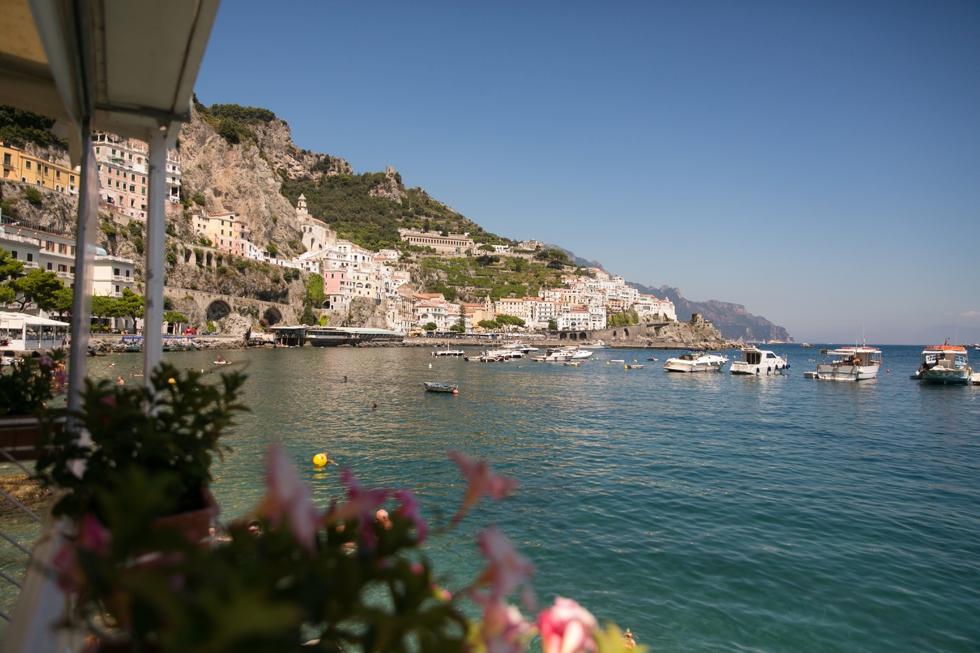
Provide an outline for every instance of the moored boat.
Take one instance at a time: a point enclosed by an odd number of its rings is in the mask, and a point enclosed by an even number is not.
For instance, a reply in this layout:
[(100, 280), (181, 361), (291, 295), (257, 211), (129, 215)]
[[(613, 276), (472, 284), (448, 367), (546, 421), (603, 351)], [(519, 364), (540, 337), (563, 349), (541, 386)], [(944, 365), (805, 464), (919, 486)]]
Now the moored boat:
[(804, 373), (805, 378), (812, 378), (820, 380), (855, 381), (875, 379), (882, 362), (882, 352), (876, 348), (865, 346), (856, 346), (819, 350), (823, 360), (817, 364), (817, 371)]
[(454, 393), (458, 392), (458, 386), (454, 384), (435, 382), (423, 382), (426, 391), (438, 393)]
[(702, 350), (692, 349), (684, 352), (680, 357), (670, 358), (665, 362), (664, 369), (669, 372), (684, 372), (688, 373), (701, 372), (720, 371), (724, 364), (729, 361), (726, 357), (715, 354), (710, 354)]
[(745, 347), (742, 351), (742, 360), (736, 360), (732, 362), (730, 369), (732, 375), (751, 375), (774, 374), (789, 367), (788, 361), (785, 357), (780, 356), (769, 350), (762, 350), (756, 347)]
[(948, 341), (942, 345), (925, 347), (921, 355), (921, 365), (912, 378), (928, 384), (957, 385), (966, 385), (970, 380), (972, 369), (969, 365), (968, 356), (966, 348), (961, 346), (949, 346)]

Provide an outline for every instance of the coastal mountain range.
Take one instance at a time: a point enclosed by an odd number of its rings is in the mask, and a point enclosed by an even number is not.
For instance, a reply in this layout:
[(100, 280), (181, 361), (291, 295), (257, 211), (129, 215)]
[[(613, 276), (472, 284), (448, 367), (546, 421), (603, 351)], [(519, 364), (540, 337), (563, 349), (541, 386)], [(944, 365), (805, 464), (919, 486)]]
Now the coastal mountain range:
[[(248, 226), (252, 243), (288, 259), (305, 251), (295, 207), (301, 193), (306, 198), (310, 214), (330, 225), (338, 236), (371, 250), (403, 246), (397, 229), (408, 228), (444, 233), (468, 232), (475, 241), (487, 244), (516, 245), (518, 241), (489, 232), (448, 205), (430, 197), (422, 187), (406, 187), (399, 172), (356, 173), (344, 158), (301, 149), (293, 142), (288, 124), (266, 109), (229, 104), (205, 106), (194, 96), (189, 121), (181, 128), (178, 143), (181, 158), (183, 207), (171, 205), (167, 215), (173, 240), (196, 245), (187, 213), (196, 206), (209, 212), (235, 211)], [(748, 341), (792, 341), (785, 329), (746, 311), (744, 306), (715, 300), (697, 303), (684, 298), (678, 289), (666, 285), (656, 288), (630, 283), (638, 290), (674, 301), (678, 319), (687, 321), (694, 312), (713, 322), (726, 339)], [(523, 272), (498, 265), (494, 272), (494, 292), (523, 287), (532, 294), (537, 290), (516, 277)], [(108, 236), (100, 231), (100, 244), (116, 254), (139, 259), (137, 248), (125, 236), (125, 229), (117, 239)], [(53, 202), (65, 205), (58, 215), (35, 215), (22, 201), (21, 212), (42, 223), (54, 220), (67, 227), (71, 220), (73, 197)], [(284, 297), (293, 294), (281, 278), (276, 287), (257, 290), (247, 283), (234, 292), (265, 297)], [(203, 290), (223, 293), (230, 282), (228, 267), (223, 278), (182, 280)], [(560, 246), (549, 244), (545, 247), (564, 251), (576, 266), (604, 269), (600, 262), (579, 257)], [(67, 161), (67, 153), (59, 142), (26, 143)], [(473, 292), (460, 287), (460, 296)], [(29, 132), (22, 140), (35, 141)], [(176, 241), (167, 247), (179, 247)]]

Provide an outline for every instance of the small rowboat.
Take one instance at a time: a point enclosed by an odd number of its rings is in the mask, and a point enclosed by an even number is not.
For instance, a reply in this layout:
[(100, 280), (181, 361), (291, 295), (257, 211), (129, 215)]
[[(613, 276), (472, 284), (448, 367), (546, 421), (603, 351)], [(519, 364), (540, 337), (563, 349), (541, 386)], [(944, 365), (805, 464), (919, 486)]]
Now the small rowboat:
[(645, 366), (642, 364), (628, 364), (623, 366), (626, 369), (641, 369)]
[(441, 383), (437, 382), (423, 382), (426, 391), (430, 392), (445, 393), (454, 393), (458, 391), (458, 386), (454, 384)]
[(611, 359), (610, 362), (615, 363), (623, 363), (626, 362), (622, 359)]
[(227, 360), (217, 360), (213, 361), (214, 366), (215, 365), (228, 365), (232, 364), (232, 362)]

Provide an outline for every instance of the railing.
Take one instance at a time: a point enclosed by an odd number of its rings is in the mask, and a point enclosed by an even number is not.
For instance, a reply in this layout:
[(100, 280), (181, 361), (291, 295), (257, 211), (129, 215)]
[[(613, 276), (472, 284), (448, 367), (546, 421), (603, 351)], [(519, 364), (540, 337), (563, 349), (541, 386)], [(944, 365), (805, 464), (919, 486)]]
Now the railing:
[[(14, 505), (17, 509), (29, 518), (39, 524), (43, 523), (42, 519), (35, 513), (14, 498), (0, 487), (0, 497)], [(18, 550), (22, 555), (26, 556), (25, 568), (32, 558), (30, 550), (5, 531), (0, 528), (0, 537)], [(10, 453), (6, 449), (0, 448), (0, 462), (11, 462), (29, 476), (33, 476), (33, 473)], [(18, 592), (22, 589), (22, 583), (5, 572), (0, 571), (0, 579), (14, 586)], [(9, 622), (12, 618), (4, 612), (0, 611), (0, 618)]]

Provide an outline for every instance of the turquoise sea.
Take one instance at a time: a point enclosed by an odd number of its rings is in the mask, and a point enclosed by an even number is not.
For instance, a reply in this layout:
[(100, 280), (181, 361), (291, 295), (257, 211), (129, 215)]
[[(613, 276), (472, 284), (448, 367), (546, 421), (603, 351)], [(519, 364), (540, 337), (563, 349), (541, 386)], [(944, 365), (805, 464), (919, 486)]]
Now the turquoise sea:
[[(415, 489), (429, 518), (443, 521), (455, 511), (465, 484), (444, 453), (453, 448), (490, 461), (501, 472), (519, 479), (520, 487), (507, 502), (481, 504), (457, 531), (433, 539), (426, 549), (450, 589), (464, 586), (482, 567), (473, 535), (491, 521), (507, 533), (537, 568), (533, 583), (542, 605), (558, 595), (575, 598), (603, 621), (612, 620), (657, 651), (980, 651), (980, 388), (923, 386), (907, 378), (916, 368), (921, 347), (883, 346), (885, 365), (877, 380), (858, 383), (806, 381), (802, 374), (818, 350), (786, 346), (792, 366), (785, 376), (755, 378), (716, 374), (667, 374), (661, 367), (669, 352), (599, 350), (596, 361), (577, 367), (522, 361), (488, 365), (432, 356), (424, 349), (328, 349), (258, 350), (227, 355), (249, 374), (245, 400), (252, 408), (226, 442), (234, 449), (217, 467), (215, 489), (227, 519), (244, 514), (262, 495), (264, 451), (271, 440), (282, 439), (321, 506), (342, 494), (336, 467), (317, 471), (309, 460), (320, 450), (353, 469), (366, 485)], [(126, 376), (142, 366), (137, 355), (124, 354), (89, 360), (92, 377)], [(212, 353), (169, 354), (174, 365), (212, 370)], [(425, 394), (421, 383), (428, 380), (459, 383), (460, 396)], [(0, 541), (0, 567), (13, 573), (20, 563), (9, 544)], [(608, 359), (639, 360), (646, 368), (628, 371)], [(27, 532), (30, 527), (5, 517), (6, 527)]]

